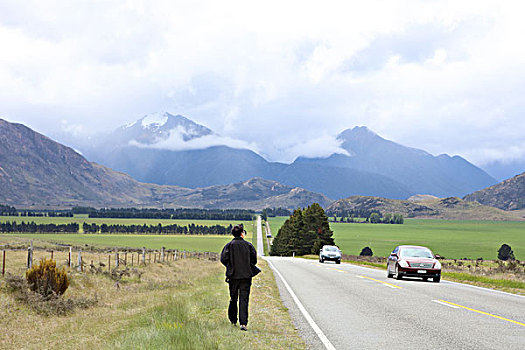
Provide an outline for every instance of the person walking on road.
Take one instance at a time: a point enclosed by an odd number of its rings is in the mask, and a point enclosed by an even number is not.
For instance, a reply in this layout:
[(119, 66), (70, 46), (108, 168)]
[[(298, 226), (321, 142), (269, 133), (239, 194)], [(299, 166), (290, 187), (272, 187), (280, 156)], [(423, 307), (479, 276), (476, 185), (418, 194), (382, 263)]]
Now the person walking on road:
[[(244, 240), (245, 231), (242, 224), (234, 226), (232, 230), (233, 239), (225, 245), (221, 253), (221, 262), (226, 268), (226, 281), (229, 285), (230, 301), (228, 309), (228, 318), (233, 325), (237, 325), (237, 313), (238, 315), (241, 330), (247, 331), (249, 297), (252, 279), (261, 270), (256, 266), (257, 260), (257, 255), (254, 246), (249, 242)], [(237, 307), (237, 301), (239, 301), (239, 307)]]

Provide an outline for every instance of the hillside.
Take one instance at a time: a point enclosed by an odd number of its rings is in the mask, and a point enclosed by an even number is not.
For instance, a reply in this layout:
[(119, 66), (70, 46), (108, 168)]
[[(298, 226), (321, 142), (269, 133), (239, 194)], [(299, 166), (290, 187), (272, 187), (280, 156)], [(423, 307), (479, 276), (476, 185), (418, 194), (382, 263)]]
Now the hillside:
[(333, 201), (323, 195), (315, 193), (299, 188), (293, 188), (274, 181), (257, 178), (253, 178), (246, 181), (234, 184), (226, 185), (220, 185), (192, 190), (187, 193), (176, 198), (171, 205), (185, 207), (195, 207), (197, 203), (199, 207), (208, 208), (242, 208), (259, 210), (268, 207), (282, 207), (292, 209), (299, 207), (305, 207), (315, 202), (320, 203), (323, 207), (330, 204)]
[(91, 163), (72, 149), (62, 145), (20, 124), (9, 123), (0, 119), (0, 189), (0, 202), (12, 205), (31, 205), (68, 206), (81, 204), (90, 205), (102, 204), (107, 206), (118, 205), (135, 205), (143, 203), (160, 203), (188, 191), (184, 188), (153, 185), (139, 183), (127, 175), (119, 173), (95, 163)]
[(234, 184), (192, 189), (176, 186), (169, 186), (141, 183), (127, 175), (89, 161), (69, 147), (64, 146), (20, 124), (10, 123), (0, 119), (0, 203), (22, 207), (69, 207), (78, 205), (100, 207), (135, 206), (213, 208), (239, 208), (260, 209), (269, 206), (295, 208), (317, 202), (326, 205), (332, 201), (322, 195), (305, 190), (258, 178)]
[(348, 198), (339, 200), (334, 202), (326, 208), (326, 211), (332, 213), (340, 213), (344, 211), (355, 210), (377, 210), (384, 214), (389, 213), (401, 213), (407, 218), (423, 218), (446, 219), (475, 220), (518, 220), (519, 216), (491, 207), (482, 205), (478, 203), (465, 201), (457, 197), (453, 197), (423, 200), (419, 201), (399, 200), (388, 199), (379, 197), (352, 196)]
[(516, 210), (525, 209), (525, 173), (515, 176), (500, 183), (482, 190), (477, 191), (464, 197), (465, 201), (475, 201), (482, 204), (506, 210)]

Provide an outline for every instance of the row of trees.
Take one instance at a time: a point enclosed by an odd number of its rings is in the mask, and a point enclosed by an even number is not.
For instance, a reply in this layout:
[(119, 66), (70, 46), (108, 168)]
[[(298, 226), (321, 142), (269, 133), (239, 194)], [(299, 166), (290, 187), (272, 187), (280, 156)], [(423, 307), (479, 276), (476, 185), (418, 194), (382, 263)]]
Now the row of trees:
[(261, 216), (263, 220), (267, 220), (268, 217), (284, 216), (288, 216), (292, 214), (290, 210), (285, 208), (280, 208), (282, 207), (277, 208), (273, 207), (274, 208), (266, 208), (262, 210), (262, 214)]
[[(175, 224), (171, 225), (137, 225), (103, 224), (99, 225), (94, 223), (91, 224), (85, 223), (82, 226), (84, 233), (118, 233), (151, 234), (187, 234), (210, 235), (227, 235), (231, 233), (232, 225), (227, 226), (215, 225), (209, 226), (203, 225), (189, 224), (185, 226)], [(34, 222), (24, 222), (18, 223), (14, 221), (12, 222), (0, 223), (0, 232), (5, 233), (18, 233), (22, 232), (27, 233), (79, 233), (80, 227), (78, 223), (60, 224), (37, 224)]]
[(186, 234), (209, 235), (226, 235), (231, 233), (232, 225), (227, 226), (215, 225), (210, 226), (191, 224), (184, 226), (175, 224), (165, 225), (160, 224), (156, 225), (140, 225), (100, 224), (102, 225), (83, 223), (83, 229), (84, 233), (112, 233), (135, 234)]
[[(151, 209), (125, 208), (105, 208), (101, 209), (87, 208), (82, 208), (90, 218), (141, 218), (164, 219), (181, 219), (204, 220), (221, 220), (244, 221), (252, 221), (255, 211), (240, 209), (227, 209), (223, 210), (219, 209)], [(79, 208), (74, 208), (72, 212), (80, 212)]]
[(396, 224), (403, 224), (404, 222), (404, 218), (402, 214), (385, 214), (382, 218), (380, 214), (376, 213), (372, 213), (369, 218), (369, 222), (371, 223), (375, 223)]
[(337, 209), (333, 210), (327, 211), (327, 215), (332, 216), (344, 218), (369, 218), (372, 213), (377, 213), (381, 215), (380, 211), (376, 209)]
[(1, 205), (0, 203), (0, 216), (11, 216), (18, 215), (18, 213), (15, 207), (5, 205)]
[(79, 223), (59, 224), (37, 224), (34, 222), (27, 222), (29, 223), (21, 222), (19, 225), (16, 221), (10, 222), (0, 223), (0, 232), (7, 233), (19, 232), (32, 233), (79, 233)]
[(295, 253), (296, 255), (317, 254), (323, 245), (334, 245), (333, 233), (329, 225), (328, 219), (322, 207), (318, 203), (314, 203), (305, 209), (296, 209), (280, 228), (273, 242), (270, 255), (278, 255), (289, 256)]

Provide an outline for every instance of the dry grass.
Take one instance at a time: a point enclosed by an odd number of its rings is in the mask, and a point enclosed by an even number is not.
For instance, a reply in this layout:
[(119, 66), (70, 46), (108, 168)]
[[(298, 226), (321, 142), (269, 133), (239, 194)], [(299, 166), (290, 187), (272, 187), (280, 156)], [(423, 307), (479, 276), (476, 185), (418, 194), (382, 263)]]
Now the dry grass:
[[(107, 273), (78, 272), (70, 268), (71, 284), (64, 296), (71, 299), (96, 298), (97, 304), (86, 309), (77, 309), (63, 316), (44, 316), (18, 300), (5, 288), (5, 284), (0, 277), (0, 349), (96, 349), (119, 348), (149, 348), (198, 349), (205, 348), (236, 349), (241, 348), (248, 349), (305, 348), (304, 343), (293, 326), (289, 315), (282, 305), (272, 272), (263, 260), (259, 263), (264, 271), (254, 279), (251, 293), (249, 333), (232, 327), (227, 319), (228, 291), (223, 277), (224, 269), (217, 261), (187, 259), (153, 264), (141, 268), (134, 267), (138, 273), (125, 274), (119, 281)], [(25, 271), (26, 250), (14, 252), (9, 250), (7, 258), (7, 271), (21, 276)], [(92, 259), (94, 264), (107, 263), (107, 254), (87, 252), (82, 254), (89, 265)], [(67, 264), (67, 252), (54, 252), (58, 267)], [(34, 251), (35, 262), (42, 257), (50, 257), (50, 252)]]

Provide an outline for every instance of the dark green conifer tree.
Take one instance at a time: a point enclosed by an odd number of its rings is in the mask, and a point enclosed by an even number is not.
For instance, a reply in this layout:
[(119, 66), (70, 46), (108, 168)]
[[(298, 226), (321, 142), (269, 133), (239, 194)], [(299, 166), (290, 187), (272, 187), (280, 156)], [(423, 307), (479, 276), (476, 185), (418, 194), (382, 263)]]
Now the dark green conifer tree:
[(333, 237), (333, 232), (330, 228), (327, 215), (325, 213), (323, 208), (317, 203), (314, 203), (307, 208), (306, 208), (303, 215), (304, 217), (306, 229), (308, 231), (313, 231), (315, 234), (315, 239), (313, 243), (311, 253), (313, 254), (317, 254), (323, 245), (335, 245)]

